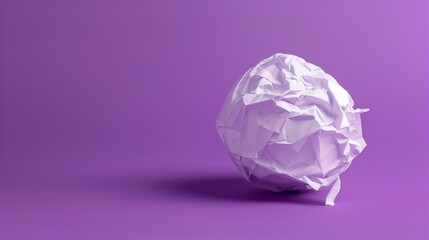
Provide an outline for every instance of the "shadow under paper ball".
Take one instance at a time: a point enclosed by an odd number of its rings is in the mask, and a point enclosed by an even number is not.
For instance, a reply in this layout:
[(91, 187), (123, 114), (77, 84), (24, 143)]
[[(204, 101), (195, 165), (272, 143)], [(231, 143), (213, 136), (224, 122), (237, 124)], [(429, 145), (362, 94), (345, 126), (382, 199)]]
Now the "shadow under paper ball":
[(174, 191), (177, 193), (201, 199), (201, 198), (213, 200), (226, 201), (257, 202), (271, 202), (300, 204), (311, 205), (324, 205), (324, 200), (319, 196), (318, 192), (312, 191), (301, 192), (293, 191), (274, 192), (256, 187), (239, 176), (235, 177), (229, 176), (212, 176), (208, 177), (183, 178), (179, 179), (170, 179), (162, 181), (159, 187)]

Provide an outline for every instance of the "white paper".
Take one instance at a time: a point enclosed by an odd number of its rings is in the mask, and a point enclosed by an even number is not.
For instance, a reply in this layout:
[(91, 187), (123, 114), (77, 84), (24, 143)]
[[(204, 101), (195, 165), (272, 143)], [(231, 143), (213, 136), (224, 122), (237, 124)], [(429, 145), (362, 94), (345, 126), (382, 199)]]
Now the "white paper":
[(249, 181), (261, 187), (274, 191), (319, 189), (323, 187), (331, 187), (326, 200), (326, 205), (334, 205), (334, 200), (340, 189), (340, 180), (339, 175), (348, 168), (354, 158), (365, 148), (366, 144), (362, 136), (360, 114), (369, 110), (352, 108), (354, 104), (351, 97), (345, 89), (341, 87), (335, 79), (320, 68), (294, 55), (276, 54), (261, 62), (246, 73), (229, 94), (216, 122), (218, 131), (229, 152), (230, 156), (242, 175)]

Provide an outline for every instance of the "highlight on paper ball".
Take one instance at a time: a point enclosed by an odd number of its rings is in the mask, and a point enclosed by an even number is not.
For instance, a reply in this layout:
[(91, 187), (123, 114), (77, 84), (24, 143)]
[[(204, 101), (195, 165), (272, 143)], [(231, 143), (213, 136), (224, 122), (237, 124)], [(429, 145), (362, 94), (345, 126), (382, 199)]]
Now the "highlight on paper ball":
[(277, 192), (287, 190), (318, 190), (324, 187), (329, 187), (330, 189), (325, 201), (326, 205), (334, 205), (334, 201), (340, 189), (340, 174), (348, 168), (354, 158), (362, 152), (366, 145), (362, 133), (360, 114), (369, 109), (355, 109), (353, 100), (347, 91), (330, 75), (326, 73), (319, 67), (308, 62), (297, 56), (285, 54), (275, 54), (248, 70), (230, 92), (216, 122), (218, 132), (227, 149), (232, 160), (245, 179), (258, 186)]

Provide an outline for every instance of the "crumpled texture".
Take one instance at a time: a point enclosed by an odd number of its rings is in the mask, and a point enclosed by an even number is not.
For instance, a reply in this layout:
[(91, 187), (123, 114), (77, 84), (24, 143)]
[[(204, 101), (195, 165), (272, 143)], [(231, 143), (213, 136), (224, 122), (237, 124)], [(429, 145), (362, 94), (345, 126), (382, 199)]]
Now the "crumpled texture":
[(260, 62), (245, 74), (229, 94), (216, 122), (217, 129), (229, 152), (230, 156), (242, 175), (249, 181), (261, 187), (274, 191), (320, 189), (324, 187), (331, 187), (325, 201), (326, 205), (334, 205), (334, 200), (340, 189), (340, 174), (348, 168), (355, 157), (362, 152), (366, 145), (362, 135), (360, 114), (369, 109), (353, 109), (354, 101), (345, 89), (341, 87), (335, 79), (318, 67), (297, 56), (285, 54), (276, 54)]

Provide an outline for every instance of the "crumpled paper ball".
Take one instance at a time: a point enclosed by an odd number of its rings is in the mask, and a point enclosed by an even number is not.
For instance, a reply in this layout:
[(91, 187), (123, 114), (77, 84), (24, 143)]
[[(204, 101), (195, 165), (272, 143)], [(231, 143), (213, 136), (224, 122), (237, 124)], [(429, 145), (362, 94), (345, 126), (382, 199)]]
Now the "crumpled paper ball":
[(355, 157), (362, 152), (366, 145), (362, 135), (360, 114), (369, 109), (353, 109), (354, 102), (346, 90), (330, 75), (326, 73), (319, 67), (308, 62), (297, 56), (285, 54), (276, 54), (260, 62), (249, 70), (234, 87), (229, 94), (216, 122), (217, 129), (234, 163), (245, 179), (258, 186), (274, 191), (295, 190), (302, 191), (312, 189), (317, 191), (323, 187), (330, 187), (325, 203), (329, 205), (334, 205), (334, 200), (341, 187), (340, 174), (348, 168)]

